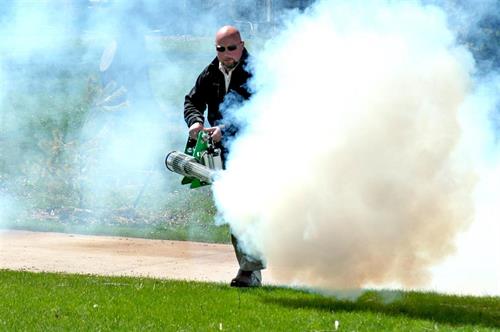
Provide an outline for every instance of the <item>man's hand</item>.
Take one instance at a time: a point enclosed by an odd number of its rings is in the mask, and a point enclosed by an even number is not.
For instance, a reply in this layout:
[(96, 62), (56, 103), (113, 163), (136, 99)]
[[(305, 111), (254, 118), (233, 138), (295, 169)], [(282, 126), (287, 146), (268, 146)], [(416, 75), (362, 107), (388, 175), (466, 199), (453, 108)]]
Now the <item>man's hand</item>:
[(218, 142), (221, 141), (222, 137), (222, 132), (221, 127), (217, 126), (213, 127), (207, 128), (204, 130), (210, 135), (214, 142)]
[(198, 133), (203, 130), (204, 130), (203, 124), (199, 123), (195, 123), (189, 127), (189, 137), (191, 137), (193, 139), (197, 139)]

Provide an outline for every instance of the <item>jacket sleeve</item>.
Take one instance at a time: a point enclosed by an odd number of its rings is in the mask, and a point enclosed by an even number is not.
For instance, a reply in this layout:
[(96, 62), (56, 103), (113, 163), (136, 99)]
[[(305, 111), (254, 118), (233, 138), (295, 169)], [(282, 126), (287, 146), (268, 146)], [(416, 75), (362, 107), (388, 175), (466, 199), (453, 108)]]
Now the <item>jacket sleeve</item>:
[(206, 73), (204, 70), (199, 76), (196, 81), (195, 86), (191, 90), (185, 97), (184, 108), (184, 118), (188, 127), (192, 125), (197, 122), (203, 124), (204, 122), (204, 116), (203, 114), (207, 106), (207, 97), (206, 85), (204, 79)]

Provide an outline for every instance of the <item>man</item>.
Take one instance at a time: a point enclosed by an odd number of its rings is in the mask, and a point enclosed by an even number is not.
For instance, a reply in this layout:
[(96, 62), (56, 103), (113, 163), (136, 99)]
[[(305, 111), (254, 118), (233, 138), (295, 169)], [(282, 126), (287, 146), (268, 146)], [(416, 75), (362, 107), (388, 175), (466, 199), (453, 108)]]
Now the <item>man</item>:
[[(249, 55), (240, 36), (240, 32), (234, 26), (224, 26), (217, 31), (215, 40), (217, 56), (199, 75), (193, 88), (185, 97), (184, 110), (184, 117), (189, 129), (189, 136), (195, 140), (200, 131), (207, 131), (217, 145), (222, 148), (223, 165), (225, 165), (225, 157), (227, 153), (227, 140), (233, 137), (238, 132), (238, 125), (229, 121), (230, 117), (227, 113), (236, 102), (248, 100), (251, 94), (247, 87), (247, 83), (251, 75), (247, 67), (247, 63)], [(238, 239), (232, 234), (231, 238), (240, 267), (236, 277), (231, 282), (231, 287), (250, 287), (261, 286), (261, 270), (265, 267), (260, 260), (246, 254), (238, 244)], [(204, 128), (204, 112), (207, 107), (207, 120), (211, 127)]]

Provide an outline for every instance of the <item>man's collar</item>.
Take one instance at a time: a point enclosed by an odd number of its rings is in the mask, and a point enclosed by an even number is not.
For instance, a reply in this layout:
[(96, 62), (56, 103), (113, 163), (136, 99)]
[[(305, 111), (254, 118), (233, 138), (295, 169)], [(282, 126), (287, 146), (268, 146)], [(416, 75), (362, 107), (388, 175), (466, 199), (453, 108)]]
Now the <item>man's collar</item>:
[(239, 66), (240, 62), (239, 62), (232, 68), (228, 70), (227, 68), (223, 66), (223, 64), (219, 61), (218, 67), (220, 71), (225, 72), (225, 74), (229, 75), (230, 74)]

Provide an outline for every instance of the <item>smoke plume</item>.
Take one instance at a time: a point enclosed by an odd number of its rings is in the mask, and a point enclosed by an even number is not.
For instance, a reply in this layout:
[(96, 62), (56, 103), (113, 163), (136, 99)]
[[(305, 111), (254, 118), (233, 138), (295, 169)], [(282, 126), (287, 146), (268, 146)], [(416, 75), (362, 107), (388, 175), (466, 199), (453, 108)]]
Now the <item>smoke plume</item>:
[[(474, 76), (475, 62), (470, 52), (458, 42), (455, 34), (449, 29), (446, 14), (439, 7), (411, 2), (374, 1), (322, 1), (304, 14), (293, 17), (282, 32), (269, 41), (255, 59), (254, 98), (237, 113), (247, 125), (242, 135), (233, 143), (226, 173), (214, 184), (214, 191), (223, 221), (228, 223), (249, 252), (265, 257), (272, 275), (285, 283), (296, 283), (332, 289), (394, 284), (411, 287), (427, 286), (431, 279), (430, 268), (441, 262), (456, 250), (456, 237), (470, 225), (474, 218), (475, 186), (481, 176), (471, 156), (463, 119), (480, 106), (472, 100), (479, 83)], [(476, 112), (486, 114), (484, 106)]]

